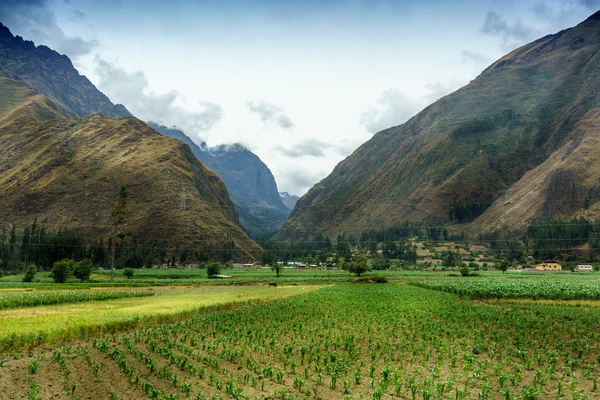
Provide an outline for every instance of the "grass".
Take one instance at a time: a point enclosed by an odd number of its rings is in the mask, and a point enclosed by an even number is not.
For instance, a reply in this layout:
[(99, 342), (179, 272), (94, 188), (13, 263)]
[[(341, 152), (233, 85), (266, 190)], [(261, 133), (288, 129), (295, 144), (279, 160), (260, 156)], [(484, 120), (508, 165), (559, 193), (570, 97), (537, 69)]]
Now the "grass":
[(318, 286), (292, 286), (273, 288), (263, 286), (243, 287), (208, 287), (179, 290), (164, 290), (151, 297), (96, 301), (67, 305), (45, 306), (31, 308), (0, 311), (0, 352), (15, 351), (44, 344), (57, 343), (104, 332), (110, 332), (152, 321), (168, 320), (178, 316), (191, 315), (200, 309), (243, 303), (274, 300), (318, 289)]

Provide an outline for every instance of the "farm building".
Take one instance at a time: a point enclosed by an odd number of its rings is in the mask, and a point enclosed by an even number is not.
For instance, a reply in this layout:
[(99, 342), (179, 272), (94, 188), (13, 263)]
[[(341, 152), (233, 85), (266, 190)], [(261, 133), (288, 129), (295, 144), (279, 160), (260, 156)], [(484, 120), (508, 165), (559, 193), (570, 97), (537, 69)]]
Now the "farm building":
[(591, 265), (577, 265), (575, 269), (573, 270), (576, 272), (593, 272), (593, 266)]
[(560, 271), (562, 270), (562, 266), (560, 264), (556, 263), (548, 262), (549, 263), (544, 263), (536, 264), (535, 266), (535, 270), (538, 271)]

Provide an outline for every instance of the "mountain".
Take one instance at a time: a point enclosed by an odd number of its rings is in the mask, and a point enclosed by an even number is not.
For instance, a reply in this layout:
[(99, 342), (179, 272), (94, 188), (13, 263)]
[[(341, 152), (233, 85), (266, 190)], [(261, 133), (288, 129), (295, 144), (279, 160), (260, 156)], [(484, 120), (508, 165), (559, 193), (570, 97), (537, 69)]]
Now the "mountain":
[(515, 229), (524, 228), (534, 219), (547, 217), (564, 218), (581, 215), (593, 218), (600, 216), (600, 169), (598, 165), (600, 122), (600, 11), (577, 26), (542, 38), (515, 50), (495, 62), (466, 86), (432, 104), (405, 123), (379, 132), (338, 165), (329, 176), (314, 186), (298, 202), (281, 233), (283, 238), (298, 238), (316, 230), (332, 235), (342, 232), (352, 233), (391, 226), (406, 222), (430, 225), (457, 224), (456, 229), (474, 233), (506, 228)]
[(155, 129), (163, 135), (178, 139), (189, 145), (193, 152), (199, 160), (215, 172), (224, 182), (240, 216), (241, 223), (250, 234), (258, 236), (279, 230), (291, 212), (282, 201), (279, 195), (274, 177), (268, 167), (251, 151), (240, 145), (225, 145), (209, 148), (205, 143), (197, 144), (181, 131), (148, 121), (149, 126)]
[[(258, 257), (259, 248), (240, 227), (238, 215), (223, 183), (216, 174), (199, 162), (185, 143), (163, 136), (138, 119), (131, 117), (115, 119), (102, 115), (94, 115), (81, 119), (73, 119), (71, 110), (63, 103), (44, 95), (18, 76), (0, 69), (0, 194), (0, 225), (4, 231), (13, 223), (21, 228), (36, 220), (48, 229), (57, 230), (62, 227), (77, 228), (89, 242), (99, 237), (114, 238), (117, 232), (131, 233), (137, 243), (153, 247), (159, 251), (188, 249), (199, 258), (233, 258), (242, 262)], [(120, 203), (120, 189), (124, 184), (130, 196), (119, 211), (123, 218), (117, 228), (113, 212)], [(0, 63), (6, 64), (5, 53), (0, 59)]]
[(37, 91), (61, 105), (68, 112), (71, 117), (85, 117), (95, 114), (102, 114), (115, 118), (132, 116), (124, 106), (119, 104), (115, 105), (84, 76), (79, 74), (68, 57), (42, 45), (36, 47), (33, 42), (25, 40), (19, 36), (13, 36), (9, 29), (0, 23), (0, 68), (22, 79)]
[(281, 192), (279, 193), (281, 200), (288, 209), (293, 210), (295, 205), (299, 198), (298, 196), (292, 195), (291, 195), (287, 192)]

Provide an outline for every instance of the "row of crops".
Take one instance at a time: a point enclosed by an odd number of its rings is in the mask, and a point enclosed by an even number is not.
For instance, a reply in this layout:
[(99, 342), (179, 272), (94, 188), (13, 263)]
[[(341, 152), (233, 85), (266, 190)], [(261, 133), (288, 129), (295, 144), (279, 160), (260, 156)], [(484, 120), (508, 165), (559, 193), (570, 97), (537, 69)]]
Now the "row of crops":
[(491, 298), (524, 298), (564, 300), (600, 300), (600, 282), (596, 280), (573, 279), (563, 280), (557, 279), (551, 280), (509, 279), (480, 279), (467, 278), (455, 280), (431, 280), (414, 282), (410, 284), (423, 288), (442, 291), (458, 295), (484, 299)]
[[(233, 311), (209, 313), (176, 323), (147, 327), (123, 334), (107, 336), (76, 348), (67, 347), (27, 359), (9, 361), (5, 367), (9, 374), (19, 364), (30, 367), (28, 379), (6, 379), (17, 399), (38, 393), (42, 397), (76, 398), (83, 395), (95, 398), (128, 399), (307, 399), (503, 399), (533, 400), (551, 398), (584, 400), (599, 398), (598, 377), (600, 370), (600, 316), (594, 309), (569, 307), (542, 307), (531, 305), (491, 305), (464, 301), (448, 294), (405, 285), (338, 285), (282, 301), (243, 307)], [(63, 385), (46, 385), (49, 376)]]
[(0, 310), (4, 309), (30, 307), (37, 306), (62, 304), (117, 299), (151, 296), (155, 293), (150, 291), (112, 290), (57, 290), (53, 291), (25, 292), (10, 292), (0, 293)]

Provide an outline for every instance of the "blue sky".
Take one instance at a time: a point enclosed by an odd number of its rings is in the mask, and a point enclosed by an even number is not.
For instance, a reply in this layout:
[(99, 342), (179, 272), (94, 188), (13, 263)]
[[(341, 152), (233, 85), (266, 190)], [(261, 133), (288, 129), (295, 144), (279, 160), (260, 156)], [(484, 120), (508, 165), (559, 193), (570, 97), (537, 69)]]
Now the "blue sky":
[(272, 170), (281, 190), (300, 195), (332, 171), (333, 167), (377, 131), (401, 123), (435, 100), (473, 80), (488, 64), (512, 49), (537, 38), (577, 24), (600, 8), (599, 0), (511, 1), (484, 0), (480, 1), (274, 1), (156, 1), (0, 0), (0, 20), (15, 33), (69, 55), (77, 68), (113, 100), (124, 104), (139, 118), (181, 128), (196, 141), (207, 141), (210, 146), (238, 141), (255, 151)]

